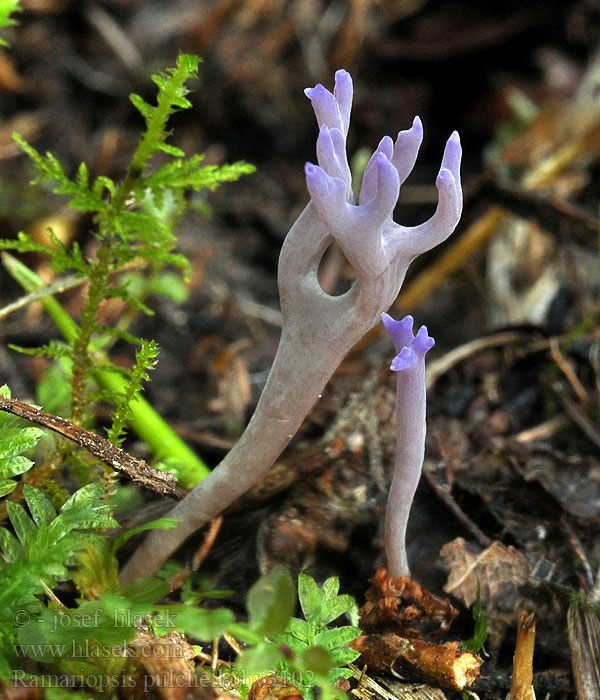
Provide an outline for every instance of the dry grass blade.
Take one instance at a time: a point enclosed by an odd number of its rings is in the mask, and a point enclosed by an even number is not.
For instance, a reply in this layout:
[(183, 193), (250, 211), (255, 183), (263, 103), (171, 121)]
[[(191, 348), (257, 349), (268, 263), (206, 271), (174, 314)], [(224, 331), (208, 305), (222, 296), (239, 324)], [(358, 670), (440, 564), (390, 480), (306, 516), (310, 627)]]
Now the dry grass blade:
[(514, 658), (513, 674), (510, 694), (511, 700), (535, 700), (535, 695), (532, 684), (533, 676), (533, 657), (535, 641), (535, 632), (536, 626), (534, 613), (528, 614), (524, 611), (520, 611), (515, 653)]
[(407, 312), (414, 308), (421, 302), (445, 279), (460, 268), (469, 257), (482, 246), (484, 242), (499, 229), (504, 213), (500, 207), (496, 206), (490, 208), (478, 219), (453, 243), (446, 250), (438, 260), (424, 270), (408, 285), (402, 290), (395, 303), (393, 308), (401, 312)]
[(571, 602), (567, 617), (569, 641), (571, 652), (574, 679), (578, 700), (597, 700), (600, 696), (600, 607), (578, 598), (574, 597)]
[(432, 387), (441, 376), (447, 372), (454, 366), (471, 356), (484, 350), (489, 348), (507, 345), (513, 345), (525, 340), (530, 336), (516, 331), (507, 331), (498, 333), (471, 341), (459, 346), (446, 354), (434, 362), (429, 363), (427, 370), (426, 384), (428, 390)]

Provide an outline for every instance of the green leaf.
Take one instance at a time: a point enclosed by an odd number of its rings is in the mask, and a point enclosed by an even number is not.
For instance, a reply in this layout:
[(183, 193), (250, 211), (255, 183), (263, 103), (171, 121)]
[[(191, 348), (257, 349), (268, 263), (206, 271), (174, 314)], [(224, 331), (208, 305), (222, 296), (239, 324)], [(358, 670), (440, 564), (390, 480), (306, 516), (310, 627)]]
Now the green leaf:
[(177, 627), (192, 636), (205, 641), (210, 641), (217, 638), (227, 631), (234, 621), (234, 616), (232, 611), (225, 608), (221, 608), (213, 610), (207, 610), (196, 608), (192, 608), (185, 606), (178, 606), (173, 616), (176, 623)]
[(295, 604), (295, 588), (289, 573), (285, 567), (277, 565), (269, 573), (262, 577), (252, 586), (247, 595), (246, 604), (249, 615), (249, 622), (251, 629), (266, 636), (273, 637), (284, 631), (293, 613)]
[(276, 639), (279, 644), (283, 644), (291, 648), (293, 652), (297, 655), (301, 655), (309, 646), (308, 642), (302, 639), (300, 639), (285, 632)]
[(160, 150), (166, 153), (175, 157), (181, 158), (185, 157), (185, 152), (179, 148), (165, 143), (160, 145)]
[(326, 681), (331, 684), (333, 684), (341, 678), (348, 678), (352, 677), (353, 673), (352, 669), (346, 668), (332, 668), (326, 675)]
[(14, 528), (17, 536), (21, 543), (26, 546), (35, 535), (36, 531), (36, 527), (21, 504), (9, 501), (6, 504), (7, 513)]
[(56, 511), (46, 496), (41, 491), (26, 484), (24, 490), (25, 499), (35, 523), (38, 528), (51, 522), (57, 515)]
[(348, 595), (341, 595), (324, 601), (321, 605), (315, 616), (315, 622), (321, 625), (327, 625), (339, 617), (352, 609), (356, 604), (353, 598)]
[(154, 603), (159, 601), (165, 597), (170, 591), (170, 587), (169, 582), (155, 577), (147, 577), (134, 580), (122, 590), (122, 595), (129, 600), (136, 603)]
[(149, 292), (166, 297), (179, 304), (183, 303), (188, 299), (189, 295), (188, 289), (179, 276), (171, 273), (166, 273), (161, 275), (157, 279), (152, 280), (148, 288)]
[(333, 664), (337, 666), (344, 666), (356, 660), (360, 656), (360, 652), (350, 647), (345, 647), (341, 648), (333, 649), (330, 652)]
[(84, 512), (88, 509), (98, 505), (98, 498), (101, 496), (102, 488), (99, 484), (93, 483), (84, 486), (71, 495), (61, 508), (61, 514), (76, 513)]
[(331, 662), (336, 666), (346, 666), (357, 660), (361, 653), (350, 647), (343, 647), (340, 649), (333, 649), (329, 652), (331, 655)]
[(11, 459), (16, 456), (21, 452), (27, 451), (33, 448), (39, 439), (45, 433), (42, 429), (33, 427), (19, 428), (12, 428), (8, 429), (10, 425), (14, 425), (14, 420), (11, 418), (7, 420), (3, 415), (0, 419), (0, 424), (2, 431), (0, 434), (0, 474), (4, 475), (3, 471), (4, 460)]
[(23, 556), (24, 548), (22, 544), (5, 528), (1, 527), (0, 530), (0, 549), (9, 562), (14, 562)]
[(286, 634), (291, 635), (295, 637), (300, 640), (308, 640), (310, 632), (309, 624), (304, 620), (298, 618), (292, 617), (289, 622), (286, 629)]
[(136, 107), (143, 117), (147, 119), (151, 116), (152, 112), (155, 108), (149, 104), (140, 96), (132, 92), (129, 97), (132, 104)]
[(248, 676), (254, 674), (262, 674), (271, 672), (276, 669), (283, 659), (283, 654), (276, 646), (268, 642), (260, 642), (254, 646), (244, 651), (235, 662), (235, 668), (242, 676)]
[(313, 644), (324, 647), (325, 649), (330, 650), (340, 647), (344, 647), (346, 644), (355, 639), (361, 634), (360, 629), (352, 626), (344, 626), (325, 630), (317, 634), (313, 639)]
[(113, 544), (113, 551), (116, 551), (132, 537), (143, 532), (154, 529), (161, 529), (165, 530), (172, 529), (177, 523), (179, 519), (166, 517), (164, 518), (159, 518), (154, 520), (131, 528), (116, 538)]
[(191, 107), (191, 103), (186, 97), (189, 91), (185, 86), (186, 81), (195, 76), (200, 61), (198, 57), (184, 54), (180, 54), (177, 59), (176, 67), (169, 69), (164, 73), (159, 75), (153, 75), (152, 79), (159, 88), (156, 107), (151, 106), (137, 96), (130, 96), (134, 106), (140, 111), (146, 122), (146, 130), (139, 143), (130, 166), (132, 172), (142, 172), (145, 168), (150, 157), (165, 144), (167, 133), (165, 129), (169, 117), (178, 109), (185, 109)]
[(304, 616), (307, 620), (312, 617), (319, 607), (321, 600), (321, 596), (317, 584), (311, 576), (306, 574), (300, 573), (298, 577), (298, 596), (301, 608)]
[(0, 483), (0, 497), (4, 496), (12, 492), (16, 488), (17, 484), (15, 481), (6, 481), (2, 480)]
[(302, 668), (305, 670), (309, 670), (318, 675), (324, 676), (331, 670), (332, 666), (330, 654), (323, 648), (314, 646), (308, 649), (301, 655)]
[(477, 653), (481, 650), (484, 645), (487, 638), (487, 619), (482, 609), (480, 591), (480, 584), (478, 580), (477, 587), (476, 599), (472, 609), (472, 614), (475, 624), (473, 637), (462, 642), (461, 645), (465, 650)]
[(112, 197), (116, 196), (117, 192), (117, 187), (112, 179), (108, 177), (100, 175), (96, 178), (94, 182), (93, 189), (94, 193), (98, 196), (103, 196), (105, 189)]
[(329, 599), (333, 598), (338, 595), (340, 585), (338, 577), (330, 577), (323, 583), (322, 588), (322, 594), (325, 599)]
[[(0, 461), (0, 474), (2, 478), (6, 478), (21, 474), (27, 471), (33, 464), (33, 462), (24, 456), (17, 455), (12, 457), (5, 458)], [(16, 482), (11, 482), (15, 484), (16, 486)]]

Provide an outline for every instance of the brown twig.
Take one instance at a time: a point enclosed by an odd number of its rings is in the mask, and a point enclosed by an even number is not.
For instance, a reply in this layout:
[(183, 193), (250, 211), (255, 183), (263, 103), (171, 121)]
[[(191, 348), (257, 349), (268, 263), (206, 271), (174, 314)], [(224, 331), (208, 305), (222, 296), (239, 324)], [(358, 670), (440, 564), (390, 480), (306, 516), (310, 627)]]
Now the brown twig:
[(206, 557), (214, 543), (223, 521), (223, 516), (218, 516), (211, 521), (209, 528), (204, 537), (202, 544), (192, 559), (192, 566), (185, 568), (173, 577), (170, 582), (170, 592), (174, 591), (180, 588), (189, 578), (193, 572), (197, 570), (202, 562)]
[(503, 182), (496, 180), (482, 182), (480, 192), (472, 192), (472, 197), (479, 195), (491, 200), (495, 204), (499, 204), (517, 216), (527, 219), (534, 219), (541, 228), (557, 237), (564, 235), (565, 227), (570, 238), (589, 248), (594, 242), (597, 237), (597, 218), (557, 197), (525, 189), (522, 185)]
[(585, 578), (580, 576), (582, 585), (587, 592), (594, 587), (594, 574), (583, 547), (573, 528), (563, 513), (560, 519), (560, 526), (566, 535), (570, 547), (575, 555), (579, 560), (585, 573)]
[(223, 521), (223, 516), (218, 516), (212, 520), (210, 524), (209, 529), (205, 536), (202, 544), (194, 556), (192, 562), (192, 570), (194, 571), (198, 569), (206, 557), (214, 543)]
[(113, 469), (148, 489), (165, 496), (179, 500), (183, 499), (183, 494), (177, 487), (177, 481), (173, 474), (161, 471), (149, 465), (143, 460), (135, 458), (106, 440), (61, 417), (50, 414), (38, 408), (5, 396), (0, 395), (0, 409), (49, 429), (73, 441)]
[(550, 351), (551, 357), (566, 378), (581, 403), (588, 403), (589, 399), (588, 393), (576, 374), (572, 365), (561, 352), (559, 342), (557, 338), (550, 339)]
[(436, 494), (457, 518), (462, 523), (466, 526), (471, 533), (483, 547), (489, 547), (492, 541), (468, 516), (461, 508), (453, 497), (451, 493), (436, 482), (432, 475), (425, 471), (423, 475)]
[(587, 417), (579, 404), (577, 404), (568, 397), (567, 392), (560, 383), (555, 383), (554, 390), (567, 414), (586, 436), (588, 439), (598, 447), (600, 447), (600, 433), (590, 419)]

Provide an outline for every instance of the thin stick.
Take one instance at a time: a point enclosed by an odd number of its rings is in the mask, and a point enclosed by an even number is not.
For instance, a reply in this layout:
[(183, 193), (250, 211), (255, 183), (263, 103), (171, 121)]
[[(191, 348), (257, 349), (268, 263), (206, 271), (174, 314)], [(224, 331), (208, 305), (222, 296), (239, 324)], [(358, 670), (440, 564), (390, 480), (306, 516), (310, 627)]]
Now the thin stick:
[(223, 520), (223, 516), (218, 516), (211, 521), (208, 532), (206, 534), (202, 544), (194, 556), (192, 562), (192, 570), (196, 571), (209, 553), (220, 530)]
[(425, 471), (423, 475), (438, 497), (451, 511), (469, 530), (482, 546), (488, 548), (492, 543), (492, 539), (487, 536), (467, 515), (452, 496), (450, 492), (437, 483), (431, 474)]
[(177, 481), (173, 474), (161, 471), (149, 465), (143, 460), (135, 458), (106, 440), (61, 417), (55, 416), (35, 407), (0, 394), (0, 409), (49, 429), (73, 441), (116, 471), (125, 475), (135, 482), (161, 495), (179, 500), (183, 499), (183, 494), (177, 487)]
[(581, 403), (587, 403), (589, 399), (588, 393), (576, 374), (571, 364), (560, 351), (559, 343), (557, 338), (552, 338), (550, 342), (550, 353), (553, 360), (565, 376)]
[(206, 533), (202, 544), (192, 559), (191, 567), (185, 568), (173, 577), (170, 582), (170, 591), (172, 592), (180, 588), (199, 567), (208, 554), (220, 530), (223, 520), (223, 516), (218, 516), (211, 521), (209, 529)]

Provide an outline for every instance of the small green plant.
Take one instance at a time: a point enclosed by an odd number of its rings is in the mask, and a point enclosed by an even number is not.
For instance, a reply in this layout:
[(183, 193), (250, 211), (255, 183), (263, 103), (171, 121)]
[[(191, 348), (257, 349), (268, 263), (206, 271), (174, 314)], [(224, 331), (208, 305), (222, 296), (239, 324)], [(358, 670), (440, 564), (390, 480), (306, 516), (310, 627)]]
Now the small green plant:
[[(0, 674), (3, 679), (29, 679), (33, 684), (43, 682), (45, 672), (62, 673), (78, 686), (114, 695), (118, 686), (130, 683), (126, 675), (126, 656), (121, 652), (143, 629), (159, 636), (177, 630), (192, 640), (210, 641), (227, 632), (248, 644), (230, 672), (219, 675), (216, 680), (234, 694), (245, 696), (254, 681), (266, 676), (295, 684), (306, 698), (325, 698), (340, 698), (344, 693), (334, 685), (336, 681), (352, 675), (346, 665), (357, 658), (358, 653), (346, 645), (361, 632), (355, 626), (328, 627), (336, 618), (356, 608), (351, 596), (337, 595), (338, 580), (330, 577), (320, 589), (310, 576), (300, 575), (299, 593), (305, 619), (292, 617), (296, 601), (295, 587), (286, 568), (278, 566), (254, 583), (247, 596), (248, 622), (239, 623), (228, 608), (209, 610), (197, 607), (199, 596), (189, 590), (182, 603), (159, 603), (168, 594), (169, 582), (159, 579), (141, 579), (119, 590), (114, 548), (104, 537), (84, 538), (81, 509), (78, 503), (65, 509), (57, 516), (48, 509), (52, 507), (38, 493), (26, 501), (37, 514), (40, 502), (48, 512), (40, 521), (38, 533), (30, 536), (27, 555), (20, 553), (11, 564), (17, 576), (35, 573), (38, 578), (8, 605), (6, 598), (14, 592), (14, 586), (1, 596), (3, 630)], [(72, 562), (75, 551), (78, 567), (73, 572), (73, 579), (84, 596), (76, 607), (66, 608), (53, 595), (45, 606), (38, 597), (59, 580), (69, 578), (63, 563)], [(51, 557), (40, 557), (39, 543), (47, 542), (48, 531), (64, 533), (61, 546)], [(99, 497), (98, 485), (91, 485), (86, 493), (73, 497), (76, 502), (88, 499), (87, 513), (89, 518), (89, 499)], [(21, 667), (25, 658), (37, 662), (37, 673), (26, 673)], [(200, 597), (221, 598), (227, 592), (206, 590)], [(72, 514), (65, 525), (65, 511)], [(79, 533), (72, 525), (79, 522)]]
[[(66, 567), (75, 563), (77, 553), (91, 539), (100, 537), (97, 530), (118, 525), (110, 515), (108, 506), (101, 498), (102, 488), (97, 484), (90, 484), (81, 488), (68, 498), (58, 513), (45, 495), (40, 490), (24, 484), (23, 495), (27, 510), (19, 503), (4, 500), (3, 507), (13, 531), (0, 527), (0, 679), (8, 679), (17, 659), (15, 642), (20, 628), (34, 624), (44, 609), (40, 597), (60, 583), (71, 578)], [(0, 418), (0, 471), (3, 494), (7, 494), (18, 485), (9, 477), (26, 472), (33, 463), (20, 453), (31, 450), (43, 431), (29, 427), (21, 427), (14, 419), (3, 414)], [(4, 386), (1, 393), (10, 394)]]
[[(18, 482), (11, 478), (22, 474), (29, 470), (34, 463), (22, 453), (28, 452), (34, 447), (44, 431), (34, 426), (23, 426), (22, 422), (13, 416), (2, 412), (0, 416), (0, 497), (5, 496), (13, 491), (17, 486)], [(5, 385), (0, 388), (0, 393), (5, 396), (10, 397), (11, 393), (8, 387)]]
[[(0, 526), (0, 679), (6, 682), (26, 680), (34, 684), (43, 684), (47, 674), (59, 674), (77, 687), (114, 697), (117, 688), (130, 683), (123, 650), (143, 629), (160, 636), (176, 630), (197, 641), (210, 641), (228, 632), (248, 645), (235, 664), (233, 690), (243, 695), (255, 679), (273, 675), (291, 681), (310, 699), (318, 686), (322, 698), (335, 698), (342, 694), (333, 684), (351, 673), (345, 666), (359, 655), (346, 645), (360, 633), (355, 626), (328, 627), (335, 619), (356, 609), (351, 596), (338, 595), (339, 581), (331, 577), (319, 588), (311, 576), (299, 574), (298, 595), (304, 619), (293, 617), (297, 592), (288, 571), (279, 565), (253, 585), (247, 596), (248, 621), (239, 623), (228, 608), (208, 610), (198, 606), (206, 598), (221, 598), (229, 592), (212, 591), (189, 585), (182, 590), (182, 603), (160, 603), (170, 593), (169, 581), (160, 578), (138, 579), (122, 589), (119, 584), (116, 551), (135, 533), (151, 528), (170, 528), (173, 523), (165, 518), (133, 528), (110, 544), (104, 530), (117, 526), (100, 484), (91, 483), (72, 494), (57, 512), (47, 497), (38, 489), (25, 484), (22, 488), (24, 504), (3, 500), (9, 528)], [(33, 464), (22, 452), (31, 450), (43, 432), (37, 428), (23, 427), (17, 419), (0, 413), (0, 482), (6, 495), (18, 486), (11, 477), (27, 472)], [(73, 582), (81, 596), (68, 606), (53, 593), (58, 583)]]
[(483, 647), (487, 638), (487, 619), (482, 609), (480, 591), (480, 586), (478, 581), (476, 599), (473, 605), (472, 611), (472, 615), (475, 623), (473, 636), (469, 639), (461, 642), (461, 646), (468, 651), (478, 653)]
[[(187, 157), (182, 150), (168, 143), (167, 122), (174, 112), (191, 107), (187, 82), (196, 75), (200, 58), (183, 54), (178, 57), (176, 66), (152, 78), (158, 88), (157, 102), (153, 106), (138, 95), (131, 95), (131, 101), (145, 121), (145, 129), (123, 177), (119, 182), (103, 175), (92, 178), (85, 163), (81, 164), (72, 178), (52, 153), (41, 154), (17, 134), (14, 138), (31, 161), (37, 173), (33, 184), (49, 186), (54, 193), (68, 197), (69, 208), (91, 216), (96, 247), (93, 255), (85, 254), (76, 241), (68, 247), (48, 228), (48, 243), (39, 243), (22, 231), (16, 240), (1, 240), (0, 248), (47, 254), (55, 275), (74, 274), (87, 284), (80, 321), (76, 324), (52, 298), (44, 299), (44, 305), (65, 336), (65, 342), (52, 342), (34, 352), (58, 361), (70, 387), (70, 405), (67, 417), (79, 424), (90, 423), (93, 404), (100, 399), (114, 406), (109, 438), (120, 443), (126, 425), (130, 423), (155, 450), (159, 459), (177, 464), (182, 487), (190, 487), (208, 472), (203, 464), (140, 398), (141, 385), (153, 363), (157, 348), (130, 333), (128, 327), (139, 312), (152, 313), (146, 302), (149, 294), (165, 288), (161, 278), (178, 268), (187, 279), (190, 268), (188, 260), (176, 251), (175, 227), (188, 207), (189, 193), (213, 190), (221, 184), (253, 171), (253, 167), (241, 162), (223, 166), (205, 165), (203, 153)], [(107, 352), (116, 340), (124, 340), (139, 348), (131, 369), (117, 368), (111, 363)], [(115, 326), (107, 327), (98, 321), (103, 300), (115, 298), (123, 300), (129, 309)], [(8, 269), (29, 293), (40, 288), (39, 278), (21, 264), (11, 261)], [(72, 449), (63, 443), (46, 462), (47, 470), (56, 469)]]
[(328, 626), (343, 615), (356, 611), (356, 604), (349, 595), (338, 595), (340, 581), (335, 577), (328, 578), (320, 588), (311, 576), (301, 573), (298, 578), (298, 596), (304, 619), (292, 616), (296, 596), (293, 584), (286, 569), (276, 566), (270, 573), (263, 577), (250, 589), (247, 599), (249, 618), (247, 630), (257, 636), (251, 647), (238, 658), (236, 667), (242, 680), (241, 691), (247, 691), (249, 684), (257, 678), (273, 674), (298, 686), (306, 698), (315, 698), (315, 688), (319, 687), (319, 697), (332, 698), (344, 694), (334, 686), (339, 679), (351, 677), (352, 671), (346, 666), (360, 655), (347, 645), (360, 634), (360, 630), (351, 624), (332, 628)]
[(339, 595), (339, 581), (337, 577), (328, 578), (320, 589), (311, 576), (300, 573), (298, 579), (298, 596), (304, 619), (292, 618), (281, 640), (300, 655), (306, 654), (309, 649), (319, 647), (328, 651), (332, 667), (327, 671), (326, 679), (331, 684), (339, 679), (350, 677), (351, 672), (346, 666), (360, 656), (358, 652), (348, 647), (348, 643), (361, 634), (360, 629), (353, 625), (348, 625), (330, 628), (330, 624), (342, 616), (352, 614), (356, 617), (356, 603), (350, 595)]

